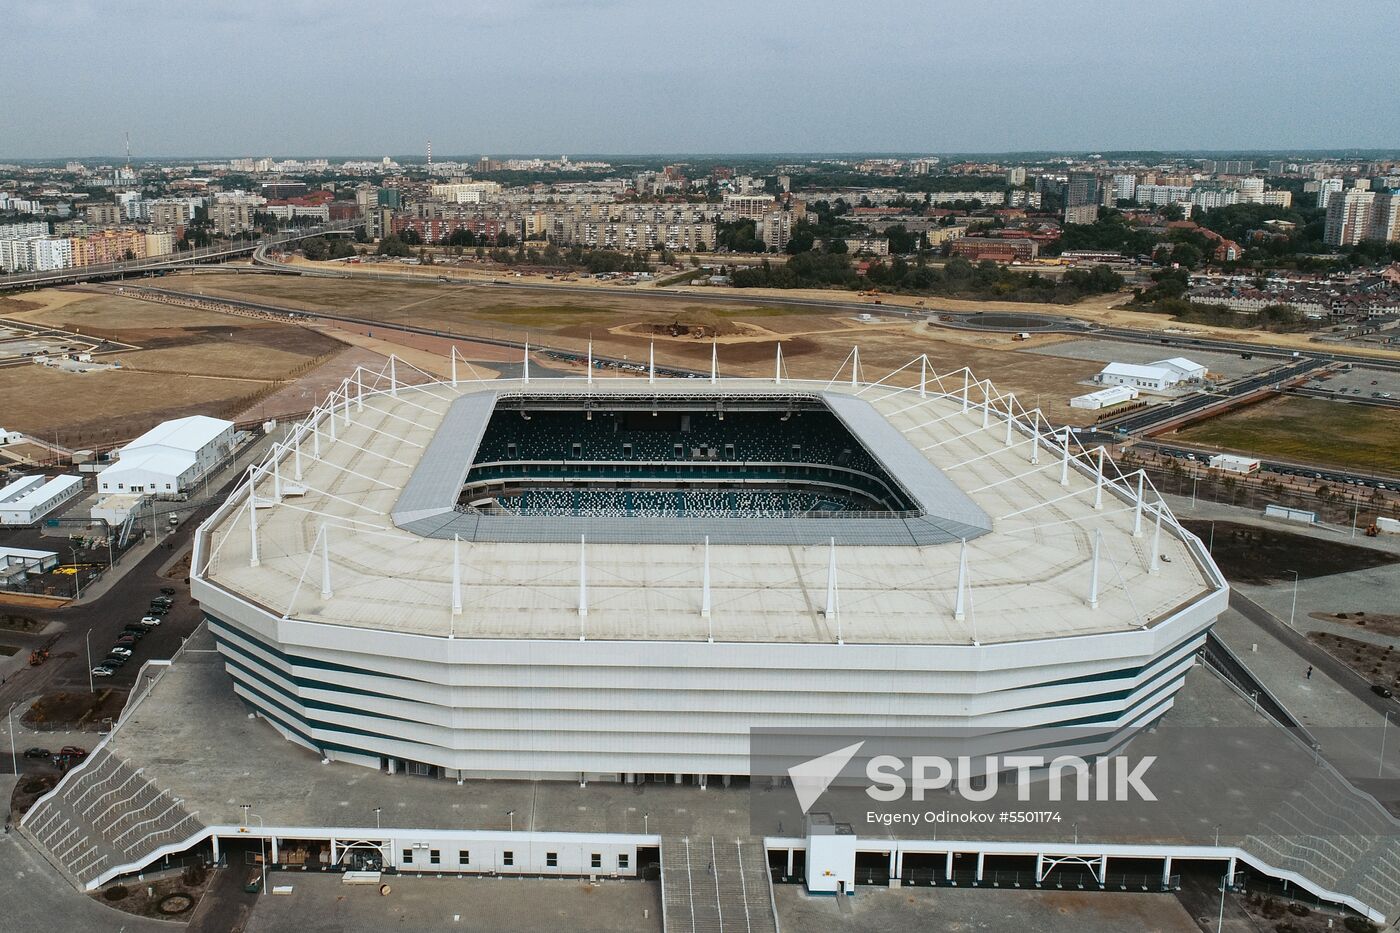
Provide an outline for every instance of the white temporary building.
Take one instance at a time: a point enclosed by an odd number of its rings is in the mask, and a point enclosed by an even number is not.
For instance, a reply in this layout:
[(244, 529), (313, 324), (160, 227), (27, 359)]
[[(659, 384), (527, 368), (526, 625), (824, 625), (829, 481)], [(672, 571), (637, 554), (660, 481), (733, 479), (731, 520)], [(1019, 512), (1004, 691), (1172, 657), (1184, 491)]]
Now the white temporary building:
[(36, 475), (22, 478), (0, 489), (0, 525), (28, 525), (36, 523), (52, 511), (81, 493), (83, 486), (82, 477), (73, 475), (63, 475), (48, 479), (41, 475)]
[(98, 478), (99, 493), (106, 494), (144, 493), (162, 495), (175, 495), (190, 488), (231, 454), (234, 444), (234, 422), (203, 416), (192, 416), (162, 423), (121, 448), (117, 462), (101, 472)]
[(1074, 408), (1097, 410), (1136, 400), (1139, 396), (1138, 390), (1128, 385), (1116, 385), (1072, 398), (1069, 405)]
[(1112, 362), (1106, 365), (1095, 377), (1096, 382), (1103, 385), (1122, 385), (1150, 391), (1162, 391), (1184, 382), (1203, 381), (1207, 373), (1207, 368), (1184, 358), (1173, 358), (1148, 364), (1139, 364)]

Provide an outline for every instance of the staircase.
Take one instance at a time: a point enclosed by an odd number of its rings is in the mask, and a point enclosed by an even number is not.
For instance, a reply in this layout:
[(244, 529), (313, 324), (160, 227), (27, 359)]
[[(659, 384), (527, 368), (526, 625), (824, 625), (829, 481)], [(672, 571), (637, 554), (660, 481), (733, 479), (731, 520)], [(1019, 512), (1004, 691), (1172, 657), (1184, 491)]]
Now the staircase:
[(690, 837), (667, 836), (662, 838), (661, 857), (663, 897), (663, 929), (668, 933), (777, 933), (765, 855), (761, 839), (720, 839), (706, 836)]

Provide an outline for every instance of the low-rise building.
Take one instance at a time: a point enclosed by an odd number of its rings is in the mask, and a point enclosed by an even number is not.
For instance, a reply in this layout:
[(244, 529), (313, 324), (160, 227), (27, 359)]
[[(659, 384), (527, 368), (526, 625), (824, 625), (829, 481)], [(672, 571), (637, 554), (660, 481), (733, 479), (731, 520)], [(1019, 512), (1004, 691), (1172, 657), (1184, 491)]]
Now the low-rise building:
[(47, 479), (42, 474), (22, 478), (0, 489), (0, 525), (32, 525), (82, 492), (83, 480), (79, 475), (62, 475)]
[(952, 241), (949, 245), (949, 255), (965, 258), (974, 262), (988, 260), (1004, 263), (1016, 261), (1029, 261), (1037, 258), (1039, 246), (1034, 240), (1026, 238), (1001, 238), (965, 236)]
[(1185, 383), (1204, 381), (1207, 375), (1207, 368), (1188, 359), (1179, 357), (1146, 364), (1137, 364), (1113, 362), (1108, 364), (1094, 377), (1094, 381), (1102, 385), (1113, 386), (1125, 386), (1148, 391), (1164, 391)]
[(162, 423), (123, 447), (116, 462), (98, 474), (98, 491), (103, 494), (143, 493), (162, 496), (173, 496), (187, 491), (231, 455), (234, 443), (234, 426), (232, 422), (201, 416), (192, 416)]

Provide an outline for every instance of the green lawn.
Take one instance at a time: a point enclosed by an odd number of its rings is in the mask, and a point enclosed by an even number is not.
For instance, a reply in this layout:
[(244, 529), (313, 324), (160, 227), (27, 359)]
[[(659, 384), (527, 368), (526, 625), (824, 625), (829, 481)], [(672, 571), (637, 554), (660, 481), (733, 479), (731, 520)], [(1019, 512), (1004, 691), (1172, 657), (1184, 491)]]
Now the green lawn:
[(1325, 400), (1285, 396), (1188, 427), (1176, 435), (1180, 440), (1258, 456), (1345, 467), (1368, 471), (1394, 472), (1400, 465), (1400, 410)]

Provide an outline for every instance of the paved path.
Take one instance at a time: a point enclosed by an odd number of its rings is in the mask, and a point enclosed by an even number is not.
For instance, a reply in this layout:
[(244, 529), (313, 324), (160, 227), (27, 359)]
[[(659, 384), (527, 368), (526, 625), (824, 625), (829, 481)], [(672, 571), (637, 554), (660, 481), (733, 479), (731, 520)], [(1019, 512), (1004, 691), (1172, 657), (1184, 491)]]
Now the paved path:
[(75, 891), (18, 833), (12, 831), (0, 837), (0, 924), (7, 933), (170, 933), (179, 927), (168, 922), (138, 917), (117, 911)]

